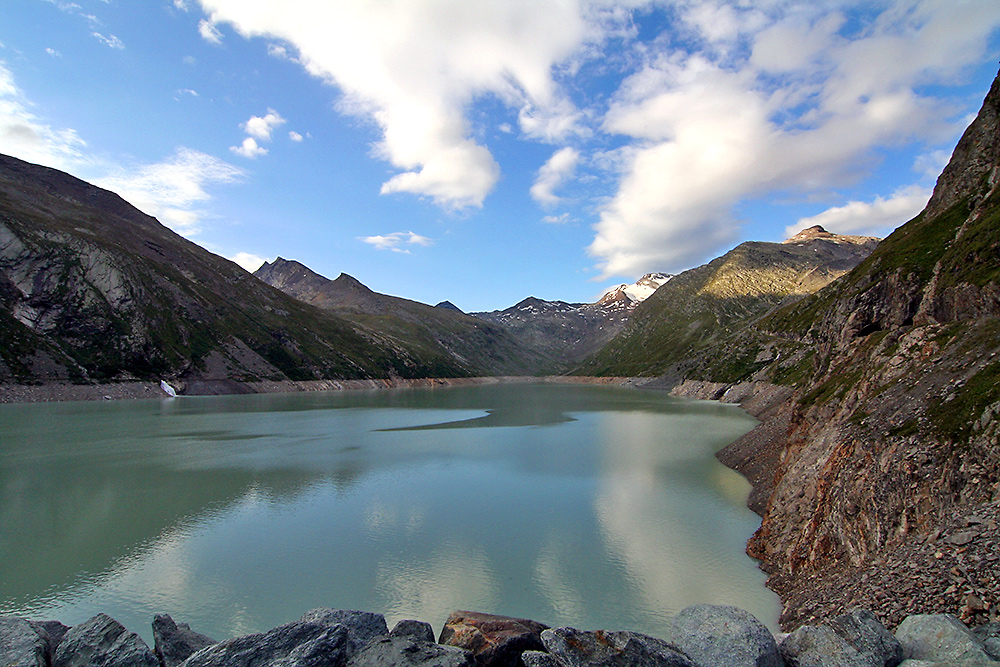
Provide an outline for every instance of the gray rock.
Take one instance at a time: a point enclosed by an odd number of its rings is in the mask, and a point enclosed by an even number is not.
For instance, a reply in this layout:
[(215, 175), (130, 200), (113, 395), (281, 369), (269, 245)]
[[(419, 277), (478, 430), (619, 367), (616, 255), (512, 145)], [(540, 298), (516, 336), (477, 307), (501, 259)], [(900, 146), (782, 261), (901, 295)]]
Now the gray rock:
[(330, 608), (318, 608), (307, 612), (301, 617), (300, 622), (309, 623), (316, 623), (327, 626), (342, 625), (348, 630), (353, 652), (359, 651), (373, 639), (389, 635), (389, 630), (383, 615), (377, 613), (349, 610), (334, 610)]
[(265, 633), (258, 633), (226, 640), (205, 648), (195, 653), (181, 664), (185, 667), (343, 667), (352, 653), (348, 629), (342, 625), (329, 625), (305, 622), (294, 622), (277, 627)]
[(903, 660), (903, 649), (899, 642), (875, 617), (868, 609), (855, 609), (835, 618), (827, 624), (873, 667), (895, 667)]
[(994, 659), (1000, 661), (1000, 623), (992, 623), (976, 627), (972, 631), (975, 637), (983, 642), (986, 652)]
[(426, 622), (414, 620), (399, 620), (389, 633), (389, 637), (409, 637), (417, 641), (422, 641), (434, 643), (435, 639), (432, 626)]
[(99, 614), (84, 622), (69, 628), (59, 644), (52, 661), (52, 667), (160, 667), (154, 654), (139, 636), (126, 630), (121, 624), (105, 614)]
[(0, 617), (0, 664), (4, 667), (46, 667), (49, 661), (49, 645), (41, 635), (29, 621), (18, 617)]
[(997, 667), (997, 663), (993, 661), (954, 661), (936, 662), (923, 660), (907, 659), (900, 663), (899, 667)]
[(954, 616), (946, 614), (933, 614), (931, 615), (913, 615), (908, 617), (898, 626), (895, 636), (903, 647), (904, 657), (935, 662), (976, 661), (988, 661), (993, 660), (986, 651), (983, 643)]
[(540, 651), (525, 651), (520, 655), (525, 667), (560, 667), (560, 663), (549, 653)]
[(69, 627), (57, 621), (30, 621), (32, 626), (43, 638), (48, 643), (50, 651), (50, 655), (54, 653), (59, 643), (68, 631)]
[(541, 640), (546, 649), (562, 667), (697, 667), (695, 663), (677, 647), (662, 640), (632, 632), (581, 631), (567, 627), (546, 630), (541, 633)]
[(193, 631), (186, 623), (176, 624), (168, 614), (157, 614), (152, 623), (154, 642), (154, 652), (163, 667), (175, 667), (181, 663), (197, 651), (217, 643), (217, 641)]
[(347, 663), (348, 667), (473, 667), (475, 663), (470, 653), (460, 648), (429, 642), (415, 640), (410, 637), (391, 637), (387, 636), (374, 639)]
[(830, 627), (825, 626), (802, 626), (783, 640), (779, 646), (781, 656), (788, 667), (871, 667), (871, 662), (863, 656), (843, 638)]
[(685, 608), (674, 619), (671, 626), (671, 641), (698, 664), (704, 667), (784, 667), (773, 636), (767, 628), (750, 613), (736, 607), (700, 604)]

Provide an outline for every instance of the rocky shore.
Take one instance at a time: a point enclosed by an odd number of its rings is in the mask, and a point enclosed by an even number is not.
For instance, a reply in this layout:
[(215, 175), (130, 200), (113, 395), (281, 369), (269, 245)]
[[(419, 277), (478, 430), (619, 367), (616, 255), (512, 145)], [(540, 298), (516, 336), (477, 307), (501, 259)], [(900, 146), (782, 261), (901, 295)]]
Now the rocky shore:
[[(915, 613), (948, 613), (970, 624), (998, 623), (1000, 619), (1000, 503), (994, 501), (970, 505), (956, 505), (929, 530), (907, 534), (898, 544), (859, 566), (839, 560), (811, 570), (788, 573), (772, 572), (767, 585), (781, 597), (783, 609), (780, 620), (782, 628), (794, 628), (838, 615), (860, 604), (872, 610), (881, 621), (893, 627)], [(762, 516), (772, 491), (790, 415), (787, 388), (765, 383), (726, 384), (688, 381), (669, 388), (672, 395), (737, 403), (762, 422), (756, 428), (716, 454), (723, 463), (743, 474), (754, 485), (747, 505)]]
[(153, 619), (154, 648), (103, 613), (70, 628), (55, 621), (34, 621), (16, 617), (0, 617), (0, 664), (4, 667), (626, 667), (940, 667), (987, 667), (1000, 664), (1000, 623), (969, 629), (952, 615), (910, 615), (892, 633), (867, 610), (858, 608), (818, 625), (803, 626), (791, 634), (775, 637), (749, 612), (729, 606), (695, 605), (680, 612), (672, 621), (669, 638), (657, 638), (628, 631), (585, 631), (567, 627), (552, 628), (537, 621), (472, 612), (454, 612), (448, 617), (436, 640), (431, 624), (415, 620), (401, 620), (390, 631), (382, 614), (323, 608), (307, 612), (300, 619), (264, 632), (216, 641), (161, 613)]

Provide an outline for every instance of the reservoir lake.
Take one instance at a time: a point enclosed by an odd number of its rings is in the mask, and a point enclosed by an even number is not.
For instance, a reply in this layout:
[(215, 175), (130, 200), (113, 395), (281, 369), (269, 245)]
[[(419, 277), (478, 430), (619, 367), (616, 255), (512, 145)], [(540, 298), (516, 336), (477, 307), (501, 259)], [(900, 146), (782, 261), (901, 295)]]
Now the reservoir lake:
[(693, 603), (731, 604), (746, 609), (776, 631), (780, 604), (744, 547), (760, 519), (745, 507), (749, 483), (716, 461), (713, 453), (752, 428), (757, 422), (736, 406), (672, 398), (662, 392), (600, 386), (502, 383), (465, 387), (0, 405), (0, 613), (74, 624), (104, 611), (152, 643), (150, 623), (155, 613), (166, 613), (217, 640), (276, 627), (317, 606), (381, 612), (390, 624), (408, 617), (430, 622), (438, 633), (449, 612), (470, 609), (585, 629), (632, 630), (663, 637), (673, 614)]

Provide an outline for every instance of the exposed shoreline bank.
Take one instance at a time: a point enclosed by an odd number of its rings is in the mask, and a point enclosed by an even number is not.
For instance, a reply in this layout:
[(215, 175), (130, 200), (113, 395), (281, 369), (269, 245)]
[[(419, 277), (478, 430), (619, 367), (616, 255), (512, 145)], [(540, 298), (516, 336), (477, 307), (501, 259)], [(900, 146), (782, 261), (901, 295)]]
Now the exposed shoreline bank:
[[(610, 377), (540, 376), (498, 376), (466, 378), (421, 378), (417, 379), (395, 378), (358, 380), (275, 381), (241, 382), (230, 380), (194, 380), (179, 382), (174, 385), (181, 396), (190, 396), (329, 391), (348, 391), (405, 388), (426, 388), (452, 386), (466, 386), (505, 383), (549, 382), (553, 383), (607, 385), (636, 385), (634, 378)], [(156, 381), (133, 381), (95, 384), (50, 383), (37, 385), (0, 383), (0, 404), (98, 400), (122, 400), (160, 398), (167, 397)]]

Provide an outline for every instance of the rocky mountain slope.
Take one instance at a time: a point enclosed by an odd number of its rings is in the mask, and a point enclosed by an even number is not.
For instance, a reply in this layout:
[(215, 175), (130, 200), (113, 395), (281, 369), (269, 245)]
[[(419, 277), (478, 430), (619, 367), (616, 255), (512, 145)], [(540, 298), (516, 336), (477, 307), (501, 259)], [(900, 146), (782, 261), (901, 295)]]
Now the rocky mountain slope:
[(563, 301), (548, 301), (531, 296), (506, 310), (472, 313), (477, 318), (502, 325), (526, 345), (541, 351), (567, 370), (598, 350), (622, 329), (637, 306), (672, 276), (653, 272), (644, 276), (633, 284), (623, 284), (609, 290), (595, 303), (570, 303)]
[(116, 195), (58, 171), (0, 155), (0, 381), (30, 382), (67, 381), (79, 382), (166, 378), (205, 381), (444, 376), (465, 375), (481, 370), (472, 363), (457, 363), (454, 356), (433, 352), (291, 298), (256, 279), (238, 266), (178, 236)]
[(814, 292), (854, 267), (872, 252), (878, 242), (876, 238), (835, 235), (815, 226), (781, 243), (747, 242), (709, 263), (674, 276), (637, 307), (622, 332), (582, 365), (577, 373), (599, 375), (670, 375), (720, 381), (736, 381), (774, 358), (774, 351), (754, 335), (752, 340), (733, 345), (733, 338), (771, 309)]
[[(757, 328), (784, 349), (807, 351), (793, 397), (786, 405), (788, 428), (776, 435), (781, 458), (774, 472), (762, 525), (750, 545), (750, 553), (765, 560), (778, 590), (793, 599), (809, 583), (852, 568), (874, 582), (876, 572), (891, 566), (912, 572), (924, 567), (923, 563), (897, 563), (900, 553), (917, 553), (919, 545), (930, 544), (933, 557), (948, 564), (948, 575), (924, 584), (928, 591), (967, 619), (977, 622), (1000, 614), (1000, 598), (994, 578), (969, 574), (985, 568), (995, 572), (997, 544), (970, 550), (991, 533), (982, 527), (994, 521), (1000, 508), (1000, 185), (1000, 81), (997, 77), (978, 116), (962, 137), (924, 212), (891, 234), (858, 268), (814, 296), (769, 316)], [(808, 621), (809, 612), (788, 610), (788, 622)], [(763, 368), (757, 379), (781, 379), (771, 368)], [(833, 591), (831, 604), (846, 604), (845, 593)], [(896, 615), (906, 613), (907, 597), (901, 596)], [(887, 583), (904, 588), (905, 576)]]
[(432, 306), (397, 297), (376, 293), (351, 276), (342, 273), (335, 281), (321, 276), (299, 262), (279, 258), (263, 265), (253, 275), (297, 299), (331, 312), (346, 320), (371, 329), (431, 356), (450, 359), (455, 366), (483, 375), (533, 374), (548, 365), (548, 359), (542, 354), (517, 340), (503, 327), (466, 315), (453, 306)]

